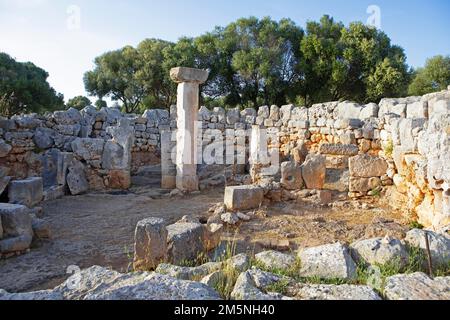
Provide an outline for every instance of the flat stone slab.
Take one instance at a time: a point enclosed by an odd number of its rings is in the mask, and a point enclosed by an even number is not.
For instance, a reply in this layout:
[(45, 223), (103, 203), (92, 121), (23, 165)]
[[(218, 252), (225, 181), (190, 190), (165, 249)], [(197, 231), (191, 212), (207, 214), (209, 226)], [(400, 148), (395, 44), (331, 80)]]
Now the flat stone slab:
[(358, 154), (359, 150), (358, 146), (351, 144), (321, 144), (319, 148), (319, 152), (322, 154), (333, 155), (354, 156)]
[(11, 181), (8, 188), (8, 192), (9, 202), (11, 203), (24, 205), (28, 207), (32, 207), (36, 205), (42, 201), (43, 197), (43, 179), (39, 177), (34, 177), (23, 180), (19, 180)]
[(301, 261), (301, 266), (300, 275), (303, 277), (319, 277), (325, 279), (340, 279), (351, 280), (355, 279), (357, 275), (356, 271), (357, 267), (351, 256), (347, 247), (339, 243), (305, 249), (300, 251), (298, 256)]
[(349, 159), (349, 167), (351, 176), (356, 177), (364, 178), (379, 177), (385, 175), (388, 168), (388, 164), (384, 159), (364, 154), (365, 155), (360, 155), (353, 157)]
[(393, 239), (386, 237), (388, 238), (376, 238), (357, 241), (351, 245), (352, 254), (356, 259), (354, 260), (361, 260), (372, 265), (383, 265), (390, 262), (397, 262), (404, 266), (408, 261), (409, 256), (405, 245), (403, 245), (401, 241), (397, 239)]
[(265, 251), (255, 255), (256, 260), (267, 268), (272, 269), (278, 269), (285, 270), (290, 268), (296, 263), (296, 259), (294, 256), (287, 254), (275, 251)]
[(183, 67), (178, 67), (176, 68), (172, 68), (170, 71), (170, 76), (173, 81), (179, 83), (187, 82), (204, 83), (208, 79), (209, 73), (208, 71), (199, 69)]
[(241, 210), (249, 210), (259, 208), (259, 207), (263, 201), (264, 196), (264, 192), (261, 187), (253, 186), (235, 186), (231, 187), (227, 187), (225, 190), (224, 203), (228, 210), (234, 210), (232, 211)]
[(135, 244), (134, 265), (134, 269), (146, 271), (152, 270), (158, 266), (162, 262), (166, 259), (167, 245), (167, 240), (168, 232), (166, 228), (164, 220), (159, 218), (149, 218), (138, 222), (135, 232)]
[(298, 284), (289, 288), (290, 295), (291, 295), (297, 300), (356, 300), (371, 301), (382, 300), (380, 296), (371, 288), (367, 286), (347, 285), (325, 285), (303, 284)]
[(398, 275), (387, 278), (384, 293), (389, 300), (450, 300), (450, 277), (443, 277), (432, 279), (423, 273), (415, 273), (408, 275)]

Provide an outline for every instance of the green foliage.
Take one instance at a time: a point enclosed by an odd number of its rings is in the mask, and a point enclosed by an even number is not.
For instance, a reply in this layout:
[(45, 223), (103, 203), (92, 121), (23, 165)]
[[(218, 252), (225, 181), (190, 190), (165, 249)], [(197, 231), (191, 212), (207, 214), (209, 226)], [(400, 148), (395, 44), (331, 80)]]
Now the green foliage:
[(309, 106), (317, 102), (346, 99), (361, 102), (374, 101), (386, 96), (395, 97), (406, 94), (411, 74), (406, 63), (406, 58), (402, 48), (391, 44), (389, 37), (384, 33), (360, 23), (352, 23), (347, 27), (325, 15), (319, 22), (307, 22), (306, 31), (287, 18), (276, 22), (268, 17), (260, 19), (253, 17), (240, 19), (224, 27), (217, 27), (212, 31), (195, 38), (181, 38), (175, 43), (152, 39), (145, 40), (135, 48), (129, 47), (107, 53), (95, 59), (95, 69), (85, 74), (85, 85), (88, 92), (101, 98), (107, 96), (122, 103), (126, 112), (135, 112), (147, 108), (168, 107), (176, 101), (176, 84), (169, 79), (169, 69), (179, 66), (207, 69), (210, 73), (208, 81), (201, 87), (202, 99), (209, 102), (217, 100), (221, 107), (256, 107), (263, 105), (297, 103)]
[(413, 80), (409, 87), (409, 95), (422, 95), (433, 92), (440, 91), (446, 89), (449, 84), (450, 86), (450, 56), (445, 56), (439, 55), (434, 57), (427, 60), (425, 67), (420, 69), (416, 70)]
[(52, 111), (64, 108), (63, 96), (59, 94), (47, 83), (48, 73), (42, 69), (29, 62), (23, 63), (18, 62), (8, 55), (0, 52), (0, 102), (1, 114), (4, 116), (11, 116), (15, 114), (30, 112), (42, 113), (46, 111)]
[(411, 230), (416, 229), (422, 229), (420, 230), (424, 229), (424, 226), (417, 221), (415, 220), (413, 220), (409, 222), (409, 227)]
[(80, 110), (81, 110), (90, 105), (91, 105), (91, 102), (87, 97), (83, 96), (76, 96), (68, 101), (67, 103), (67, 107), (70, 108), (74, 108)]

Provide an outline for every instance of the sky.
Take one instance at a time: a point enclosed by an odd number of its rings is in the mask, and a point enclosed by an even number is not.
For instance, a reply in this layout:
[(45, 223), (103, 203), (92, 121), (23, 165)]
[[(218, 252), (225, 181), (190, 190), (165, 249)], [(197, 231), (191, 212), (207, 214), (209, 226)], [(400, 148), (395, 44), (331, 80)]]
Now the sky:
[(5, 52), (19, 61), (30, 61), (49, 72), (49, 82), (59, 92), (63, 93), (66, 100), (77, 95), (86, 95), (82, 79), (85, 72), (93, 68), (93, 59), (105, 52), (120, 48), (126, 45), (136, 45), (145, 38), (157, 38), (171, 41), (175, 41), (182, 36), (197, 36), (212, 30), (216, 25), (224, 26), (238, 18), (251, 16), (262, 17), (269, 16), (274, 19), (290, 18), (303, 28), (308, 20), (319, 20), (322, 15), (327, 14), (346, 24), (353, 21), (376, 22), (382, 31), (386, 32), (394, 43), (404, 48), (408, 58), (408, 64), (414, 67), (422, 67), (428, 58), (439, 54), (450, 55), (450, 1), (444, 0), (291, 0), (127, 0), (0, 0), (0, 52)]

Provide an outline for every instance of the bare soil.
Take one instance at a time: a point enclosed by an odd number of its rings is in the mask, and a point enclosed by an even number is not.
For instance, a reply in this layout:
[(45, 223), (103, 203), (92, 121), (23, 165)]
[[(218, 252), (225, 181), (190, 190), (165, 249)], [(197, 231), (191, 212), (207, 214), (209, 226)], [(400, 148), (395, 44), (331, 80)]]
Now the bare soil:
[[(105, 266), (121, 272), (129, 271), (133, 253), (134, 230), (138, 221), (151, 216), (164, 218), (169, 223), (175, 222), (185, 215), (196, 217), (208, 217), (208, 211), (213, 205), (223, 201), (223, 187), (206, 190), (200, 194), (171, 198), (164, 191), (146, 186), (144, 180), (141, 186), (132, 188), (130, 192), (96, 193), (74, 197), (65, 197), (61, 199), (43, 203), (44, 219), (50, 223), (53, 235), (52, 240), (35, 244), (28, 254), (0, 261), (0, 288), (13, 292), (20, 292), (52, 288), (64, 281), (70, 275), (66, 273), (68, 266), (77, 266), (82, 269), (95, 265)], [(290, 250), (340, 241), (347, 243), (363, 238), (390, 235), (402, 237), (407, 229), (400, 212), (392, 211), (380, 198), (362, 201), (341, 201), (329, 206), (316, 205), (317, 200), (311, 199), (298, 202), (284, 202), (264, 207), (254, 213), (252, 220), (226, 230), (224, 241), (235, 241), (239, 251), (249, 251), (258, 252), (278, 242), (285, 243), (281, 250)]]

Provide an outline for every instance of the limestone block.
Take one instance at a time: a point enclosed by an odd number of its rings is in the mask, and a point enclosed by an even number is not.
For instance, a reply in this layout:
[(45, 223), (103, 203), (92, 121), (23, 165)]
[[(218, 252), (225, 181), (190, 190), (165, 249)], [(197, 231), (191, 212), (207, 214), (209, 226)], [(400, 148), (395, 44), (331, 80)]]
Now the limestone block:
[(439, 234), (431, 231), (427, 231), (418, 229), (413, 229), (407, 233), (405, 240), (407, 244), (411, 246), (420, 248), (426, 250), (425, 232), (429, 233), (428, 234), (432, 261), (435, 266), (442, 265), (448, 265), (450, 262), (450, 239), (448, 236)]
[(300, 258), (301, 264), (300, 276), (305, 277), (314, 277), (316, 276), (325, 279), (341, 279), (352, 280), (356, 278), (357, 274), (356, 269), (356, 265), (351, 256), (347, 247), (339, 243), (327, 245), (300, 250), (298, 256)]
[(302, 175), (306, 185), (307, 189), (322, 189), (325, 183), (326, 173), (326, 159), (323, 155), (319, 155), (309, 154), (305, 162), (302, 167)]
[(351, 245), (352, 254), (356, 262), (362, 260), (362, 261), (371, 265), (384, 265), (388, 263), (398, 263), (402, 266), (406, 265), (409, 259), (408, 252), (405, 245), (400, 240), (388, 237), (384, 238), (376, 238), (357, 241)]
[(86, 175), (85, 169), (83, 165), (80, 161), (74, 159), (71, 163), (68, 168), (68, 173), (66, 178), (67, 184), (72, 195), (78, 195), (87, 192), (89, 189), (89, 184), (87, 180)]
[(407, 118), (428, 118), (428, 102), (424, 101), (416, 101), (418, 102), (411, 103), (407, 105), (407, 109), (406, 114), (407, 112)]
[(299, 190), (303, 188), (304, 184), (302, 176), (302, 169), (300, 165), (295, 162), (291, 161), (292, 162), (285, 162), (281, 164), (281, 183), (283, 187), (288, 190)]
[(402, 274), (390, 277), (386, 279), (386, 284), (384, 289), (384, 293), (387, 299), (392, 300), (448, 300), (450, 299), (450, 281), (449, 277), (440, 277), (433, 279), (422, 273), (416, 273), (412, 274)]
[(349, 190), (351, 192), (356, 192), (365, 193), (369, 191), (373, 190), (381, 186), (382, 184), (381, 179), (377, 177), (367, 178), (350, 177)]
[(285, 105), (280, 108), (280, 119), (284, 122), (282, 123), (287, 124), (290, 119), (291, 121), (291, 114), (294, 107), (293, 105)]
[(106, 142), (102, 139), (80, 138), (76, 138), (72, 143), (72, 149), (75, 155), (84, 160), (100, 160), (102, 156), (105, 143)]
[(226, 115), (226, 120), (227, 124), (232, 125), (234, 125), (240, 121), (240, 113), (239, 108), (229, 109)]
[(32, 236), (32, 222), (31, 217), (29, 213), (29, 209), (23, 205), (0, 203), (0, 218), (2, 222), (3, 238), (16, 237), (24, 235), (27, 236)]
[(35, 129), (35, 133), (33, 139), (33, 140), (36, 146), (41, 149), (47, 149), (52, 147), (54, 142), (54, 138), (55, 132), (51, 129), (43, 127), (42, 127)]
[(380, 109), (378, 105), (374, 103), (370, 103), (368, 104), (363, 106), (363, 107), (360, 112), (360, 117), (358, 117), (362, 120), (373, 118), (377, 118), (378, 117), (379, 109)]
[(365, 155), (360, 155), (353, 157), (349, 158), (349, 167), (351, 176), (356, 177), (366, 178), (375, 177), (380, 177), (386, 174), (388, 168), (388, 164), (384, 159), (364, 154)]
[(11, 151), (12, 150), (12, 146), (8, 144), (2, 139), (0, 139), (0, 158), (3, 158), (7, 156)]
[(175, 265), (185, 262), (190, 262), (196, 260), (200, 254), (204, 252), (204, 246), (203, 242), (204, 238), (204, 230), (202, 225), (198, 223), (178, 223), (167, 226), (168, 236), (167, 240), (168, 248), (168, 260)]
[(359, 151), (358, 146), (349, 144), (350, 145), (340, 144), (334, 144), (324, 143), (326, 144), (321, 144), (319, 148), (319, 152), (322, 154), (337, 155), (352, 156), (357, 155)]
[(232, 211), (243, 210), (248, 210), (258, 208), (263, 203), (264, 192), (262, 188), (257, 186), (235, 186), (231, 187), (227, 187), (225, 190), (224, 202), (228, 210), (234, 210)]
[(262, 264), (266, 268), (270, 269), (285, 270), (292, 268), (296, 262), (296, 258), (292, 255), (270, 250), (271, 251), (266, 251), (256, 254), (255, 257), (256, 261)]
[(326, 177), (324, 187), (324, 189), (342, 192), (348, 192), (349, 190), (349, 181), (350, 177), (349, 170), (345, 169), (327, 169), (326, 172)]
[(270, 109), (270, 112), (269, 119), (275, 122), (279, 121), (280, 119), (280, 108), (278, 106), (274, 105), (272, 105)]
[(200, 84), (204, 83), (208, 79), (209, 73), (209, 72), (205, 70), (183, 67), (178, 67), (176, 68), (172, 68), (170, 71), (170, 76), (173, 81), (177, 83), (188, 82), (192, 82)]
[(28, 207), (32, 207), (36, 205), (42, 201), (43, 197), (43, 179), (39, 177), (35, 177), (22, 180), (17, 180), (10, 182), (8, 189), (9, 202), (15, 204), (19, 204), (24, 205)]
[(166, 261), (167, 247), (167, 242), (168, 232), (164, 220), (159, 218), (149, 218), (138, 222), (135, 232), (134, 257), (134, 270), (148, 271), (153, 270), (162, 262)]
[(360, 119), (362, 107), (356, 103), (345, 101), (346, 102), (339, 103), (335, 110), (334, 109), (335, 118), (338, 119)]

